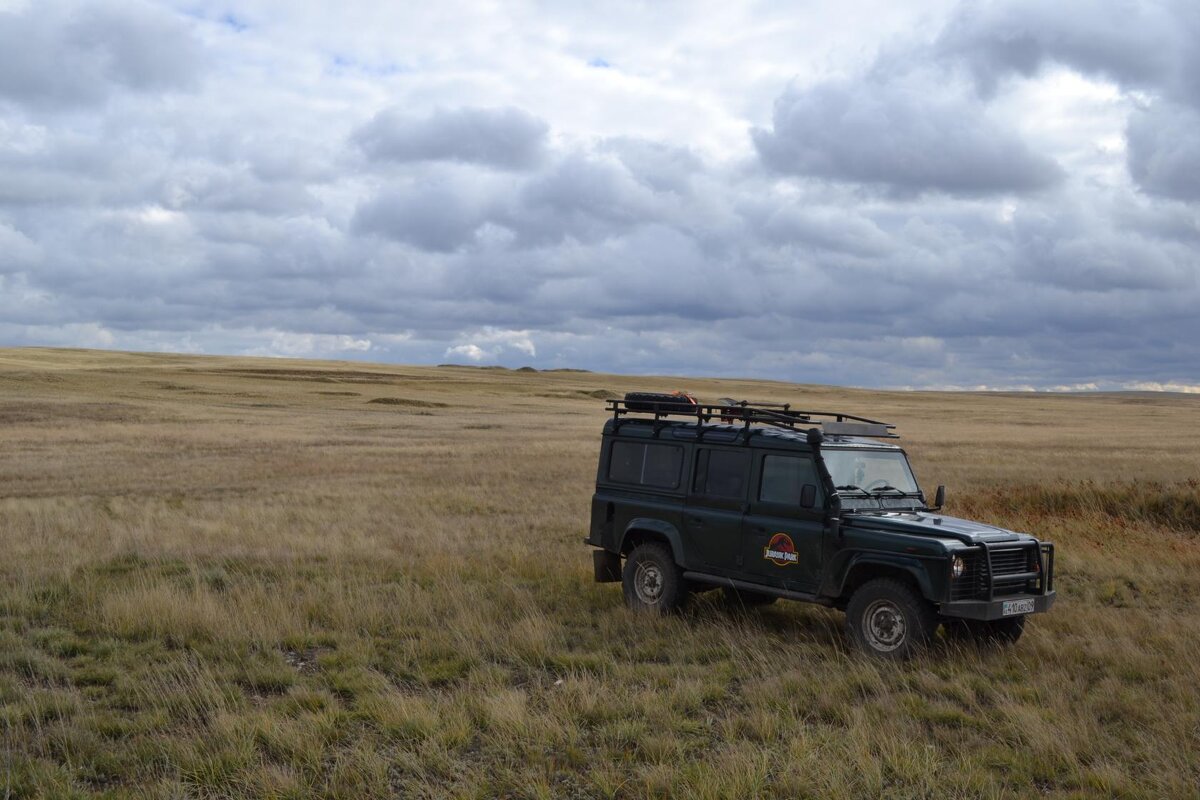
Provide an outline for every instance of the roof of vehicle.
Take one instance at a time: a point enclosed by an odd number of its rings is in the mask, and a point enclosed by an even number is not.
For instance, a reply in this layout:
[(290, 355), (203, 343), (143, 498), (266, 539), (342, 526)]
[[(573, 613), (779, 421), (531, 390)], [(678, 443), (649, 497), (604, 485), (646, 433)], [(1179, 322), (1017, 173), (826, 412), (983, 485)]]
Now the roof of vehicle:
[[(804, 429), (794, 430), (771, 427), (748, 427), (738, 424), (709, 423), (700, 425), (694, 422), (668, 421), (655, 421), (647, 419), (607, 419), (603, 434), (627, 436), (634, 438), (656, 438), (666, 441), (696, 441), (699, 428), (701, 441), (711, 444), (748, 444), (752, 446), (790, 449), (811, 450)], [(899, 446), (865, 437), (834, 435), (826, 435), (821, 447), (826, 448), (869, 448), (881, 450), (902, 450)]]

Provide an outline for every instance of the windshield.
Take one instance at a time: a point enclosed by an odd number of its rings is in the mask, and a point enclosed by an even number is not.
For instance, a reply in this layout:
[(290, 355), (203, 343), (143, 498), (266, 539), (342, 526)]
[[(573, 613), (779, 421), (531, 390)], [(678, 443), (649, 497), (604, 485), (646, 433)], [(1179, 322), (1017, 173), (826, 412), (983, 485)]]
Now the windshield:
[(858, 495), (885, 496), (915, 495), (919, 490), (904, 453), (897, 450), (888, 451), (870, 450), (843, 450), (830, 448), (822, 451), (823, 458), (836, 488), (843, 497)]

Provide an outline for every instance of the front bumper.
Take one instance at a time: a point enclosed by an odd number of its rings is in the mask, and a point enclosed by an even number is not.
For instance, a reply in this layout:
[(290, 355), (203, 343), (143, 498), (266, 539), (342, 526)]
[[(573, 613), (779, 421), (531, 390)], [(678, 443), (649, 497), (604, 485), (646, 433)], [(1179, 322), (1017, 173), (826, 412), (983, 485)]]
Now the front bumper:
[[(1056, 594), (1053, 589), (1043, 594), (1024, 594), (1008, 596), (991, 600), (961, 600), (941, 603), (939, 610), (941, 616), (980, 620), (994, 620), (1031, 613), (1040, 613), (1049, 610), (1055, 600)], [(1029, 601), (1033, 601), (1032, 611), (1004, 614), (1005, 606), (1016, 601)]]

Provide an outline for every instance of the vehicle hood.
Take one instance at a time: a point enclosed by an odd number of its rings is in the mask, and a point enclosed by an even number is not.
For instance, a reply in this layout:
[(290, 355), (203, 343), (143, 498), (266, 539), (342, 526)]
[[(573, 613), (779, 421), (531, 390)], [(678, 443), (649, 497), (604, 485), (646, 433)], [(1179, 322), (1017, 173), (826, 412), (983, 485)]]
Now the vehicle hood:
[(943, 539), (954, 539), (969, 545), (976, 545), (981, 543), (1029, 541), (1033, 537), (1002, 528), (964, 519), (934, 513), (917, 511), (890, 512), (872, 511), (842, 511), (843, 524), (862, 529), (930, 536)]

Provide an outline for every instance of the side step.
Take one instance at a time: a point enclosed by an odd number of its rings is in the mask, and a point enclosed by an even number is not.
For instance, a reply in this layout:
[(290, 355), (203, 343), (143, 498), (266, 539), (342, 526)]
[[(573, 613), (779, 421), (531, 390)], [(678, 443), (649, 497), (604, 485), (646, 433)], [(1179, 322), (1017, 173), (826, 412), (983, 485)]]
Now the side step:
[(833, 606), (832, 600), (812, 594), (767, 586), (704, 573), (688, 571), (682, 574), (685, 580), (773, 596), (785, 599), (807, 602), (827, 606)]

